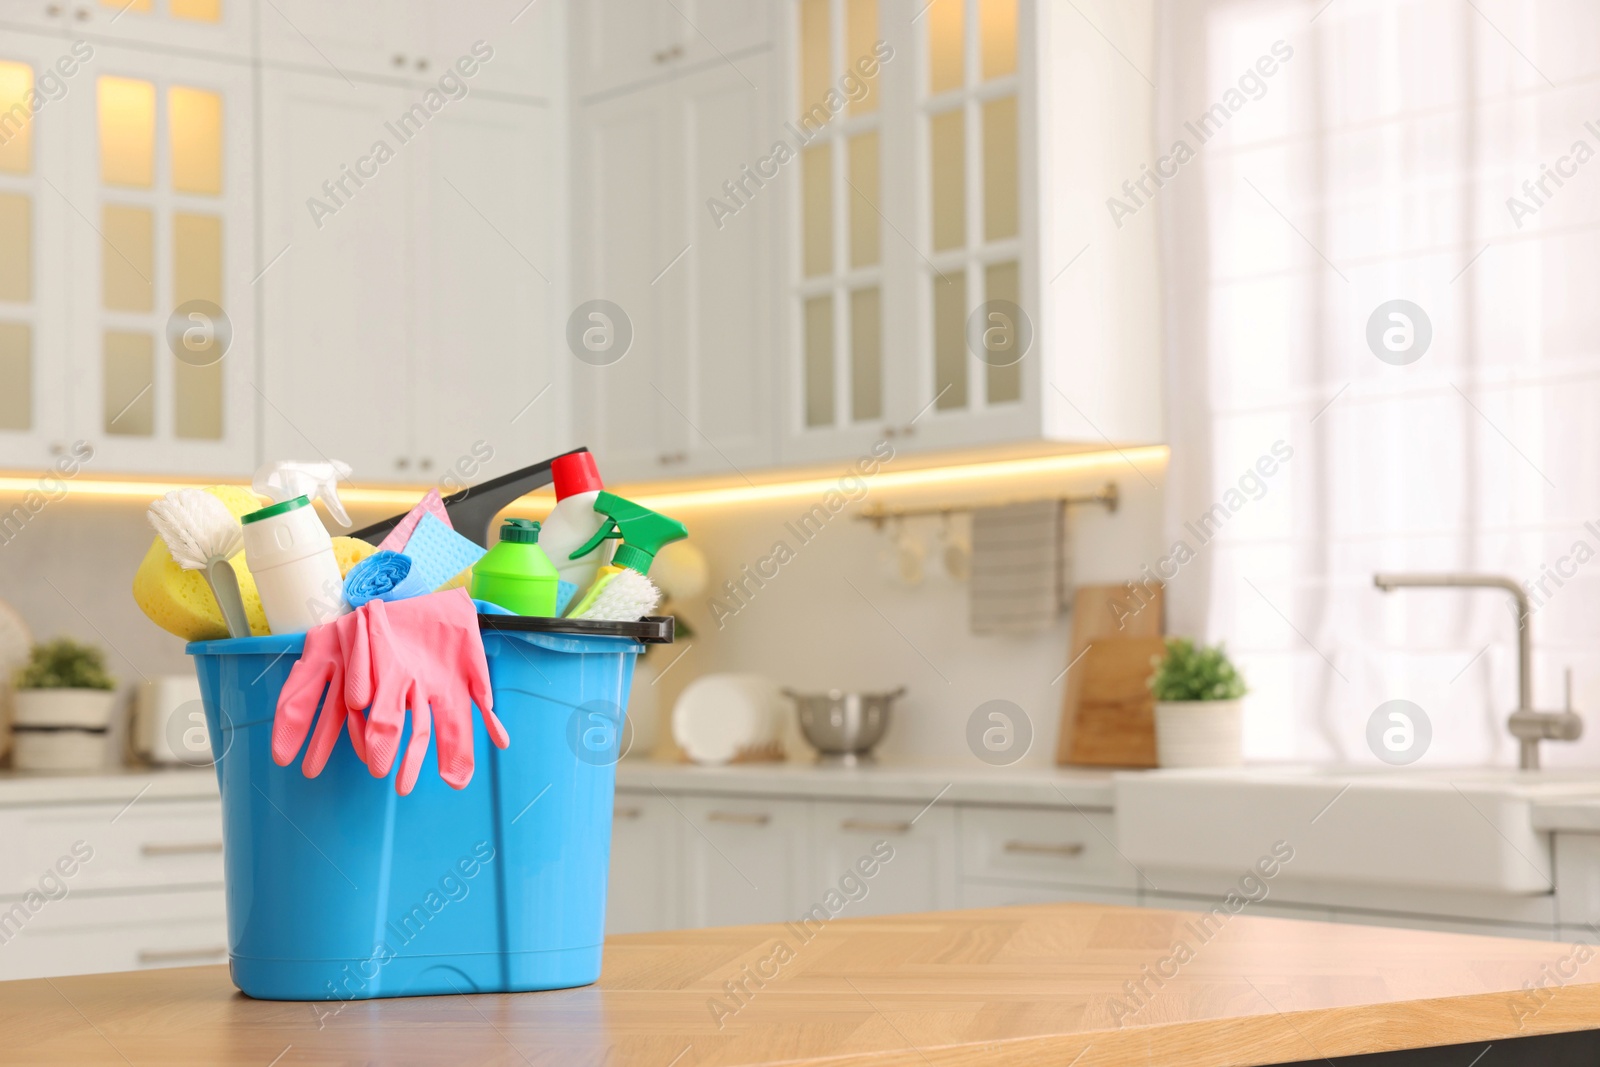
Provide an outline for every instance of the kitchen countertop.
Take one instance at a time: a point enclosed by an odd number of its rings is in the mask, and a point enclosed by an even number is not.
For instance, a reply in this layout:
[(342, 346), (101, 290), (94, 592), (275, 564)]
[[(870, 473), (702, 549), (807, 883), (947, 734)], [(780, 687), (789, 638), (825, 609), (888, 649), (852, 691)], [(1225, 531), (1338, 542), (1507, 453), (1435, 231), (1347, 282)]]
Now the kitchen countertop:
[(1112, 806), (1112, 772), (1081, 768), (962, 767), (900, 763), (872, 763), (850, 767), (834, 764), (786, 762), (743, 763), (714, 766), (627, 759), (617, 765), (617, 788), (627, 790), (711, 794), (809, 797), (824, 796), (833, 799), (875, 799), (927, 803), (940, 795), (945, 802), (1015, 804), (1109, 810)]
[[(253, 1001), (234, 991), (223, 966), (0, 983), (0, 1063), (128, 1064), (463, 1063), (712, 1067), (784, 1063), (902, 1067), (1054, 1064), (1087, 1067), (1183, 1063), (1187, 1067), (1320, 1063), (1327, 1057), (1469, 1043), (1500, 1042), (1499, 1063), (1550, 1062), (1556, 1046), (1583, 1045), (1592, 1063), (1600, 1033), (1565, 1039), (1539, 1036), (1581, 1031), (1600, 1022), (1600, 983), (1583, 969), (1536, 1002), (1521, 988), (1563, 957), (1562, 945), (1241, 916), (1228, 919), (1207, 942), (1194, 934), (1191, 913), (1081, 904), (1054, 905), (831, 921), (804, 940), (791, 924), (619, 936), (607, 941), (603, 976), (596, 986), (564, 991), (310, 1004)], [(1136, 1009), (1124, 984), (1175, 965), (1177, 973)], [(748, 967), (768, 976), (735, 1001), (725, 985)], [(1193, 948), (1182, 966), (1166, 962), (1180, 937)], [(1520, 1058), (1504, 1041), (1531, 1038)]]

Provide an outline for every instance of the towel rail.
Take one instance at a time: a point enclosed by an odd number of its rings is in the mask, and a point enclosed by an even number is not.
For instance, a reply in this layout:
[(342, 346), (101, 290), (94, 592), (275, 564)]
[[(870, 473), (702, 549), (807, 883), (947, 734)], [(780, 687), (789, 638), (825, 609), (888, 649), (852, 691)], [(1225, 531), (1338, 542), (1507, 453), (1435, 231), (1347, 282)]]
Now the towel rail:
[[(881, 530), (885, 523), (891, 520), (929, 516), (946, 516), (952, 514), (970, 512), (978, 508), (1030, 502), (1034, 500), (1052, 498), (1031, 498), (1025, 501), (1003, 501), (991, 503), (920, 507), (914, 508), (888, 508), (881, 505), (874, 505), (861, 509), (854, 517), (859, 520), (873, 523), (876, 528)], [(1056, 498), (1064, 506), (1097, 505), (1105, 507), (1109, 514), (1116, 514), (1120, 503), (1120, 491), (1116, 481), (1110, 481), (1098, 492), (1092, 494), (1063, 496)]]

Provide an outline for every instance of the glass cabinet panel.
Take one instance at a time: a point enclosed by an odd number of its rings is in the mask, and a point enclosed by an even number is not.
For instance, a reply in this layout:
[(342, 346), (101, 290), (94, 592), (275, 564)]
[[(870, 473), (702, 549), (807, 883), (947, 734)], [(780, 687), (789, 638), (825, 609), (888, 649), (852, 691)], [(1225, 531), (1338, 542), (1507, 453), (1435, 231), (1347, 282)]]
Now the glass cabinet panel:
[(822, 102), (830, 87), (831, 74), (829, 0), (800, 0), (800, 76), (798, 114), (802, 117), (809, 108)]
[(834, 420), (834, 385), (833, 308), (831, 296), (823, 295), (806, 300), (804, 304), (804, 367), (805, 389), (805, 426), (812, 427), (833, 425)]
[(222, 146), (223, 112), (221, 96), (214, 92), (174, 85), (168, 91), (168, 115), (172, 184), (175, 191), (205, 195), (220, 195), (222, 191)]
[(102, 75), (98, 80), (100, 166), (102, 182), (107, 185), (148, 188), (154, 185), (156, 113), (156, 90), (154, 84), (148, 81)]
[(0, 193), (0, 302), (29, 303), (32, 297), (33, 234), (31, 197), (21, 194)]
[(873, 286), (852, 291), (850, 303), (851, 365), (851, 418), (857, 422), (882, 418), (882, 358), (881, 295), (879, 287)]
[[(1004, 301), (1021, 308), (1021, 294), (1018, 262), (1013, 261), (991, 264), (985, 270), (985, 303)], [(1021, 400), (1021, 358), (1002, 366), (986, 360), (986, 400), (990, 404)], [(1001, 328), (1007, 330), (1011, 340), (1019, 337), (1018, 324), (1014, 322), (999, 323)]]
[(960, 108), (935, 115), (930, 121), (933, 249), (939, 251), (962, 247), (966, 244), (965, 121), (965, 113)]
[(104, 335), (103, 394), (104, 427), (105, 433), (126, 436), (152, 436), (155, 428), (154, 370), (154, 338), (151, 334), (107, 329)]
[(862, 81), (866, 89), (865, 94), (850, 102), (849, 113), (853, 115), (867, 114), (878, 110), (878, 73), (869, 77), (863, 77), (856, 65), (864, 59), (874, 56), (874, 48), (878, 35), (878, 21), (877, 0), (846, 0), (847, 29), (844, 59), (848, 72)]
[(169, 12), (174, 18), (213, 23), (220, 23), (222, 18), (222, 0), (169, 0)]
[(105, 204), (102, 210), (102, 253), (103, 307), (115, 311), (146, 312), (154, 309), (154, 215), (150, 209), (116, 204)]
[(802, 151), (804, 273), (807, 277), (828, 274), (833, 270), (832, 144), (825, 143)]
[(22, 107), (24, 115), (30, 110), (23, 101), (33, 86), (33, 68), (25, 63), (0, 60), (0, 173), (26, 174), (32, 171), (32, 122), (27, 118), (20, 118), (15, 108)]
[(33, 426), (32, 403), (33, 390), (32, 373), (32, 330), (30, 324), (0, 321), (0, 395), (0, 430), (29, 430)]
[(980, 41), (981, 45), (981, 76), (985, 81), (1016, 73), (1017, 63), (1017, 0), (979, 0)]
[(944, 277), (935, 276), (933, 283), (934, 305), (934, 349), (936, 410), (964, 409), (968, 403), (968, 354), (965, 335), (967, 312), (967, 289), (965, 272), (947, 270)]
[(930, 0), (925, 15), (928, 26), (928, 67), (930, 75), (929, 92), (935, 94), (960, 88), (964, 81), (964, 52), (963, 29), (965, 0)]
[(848, 162), (850, 191), (849, 200), (850, 266), (856, 268), (878, 264), (880, 258), (880, 221), (876, 205), (867, 197), (876, 196), (879, 188), (879, 134), (873, 131), (851, 138), (848, 143)]
[(984, 238), (991, 241), (1014, 237), (1018, 234), (1018, 203), (1019, 197), (1018, 160), (1017, 97), (1008, 96), (985, 103), (982, 108), (983, 148)]

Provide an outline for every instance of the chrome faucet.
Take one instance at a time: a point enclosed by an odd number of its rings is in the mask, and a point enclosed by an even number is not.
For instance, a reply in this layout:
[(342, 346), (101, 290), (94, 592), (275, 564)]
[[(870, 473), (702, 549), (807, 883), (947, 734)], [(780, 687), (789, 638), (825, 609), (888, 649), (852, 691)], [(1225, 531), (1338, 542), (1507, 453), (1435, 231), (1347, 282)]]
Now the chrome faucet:
[(1508, 718), (1508, 731), (1520, 742), (1519, 765), (1523, 770), (1537, 770), (1540, 765), (1539, 741), (1544, 740), (1575, 741), (1582, 735), (1583, 721), (1572, 707), (1571, 670), (1566, 671), (1566, 708), (1558, 712), (1536, 711), (1532, 701), (1530, 603), (1524, 589), (1512, 579), (1498, 576), (1454, 573), (1430, 574), (1398, 574), (1380, 573), (1374, 575), (1374, 586), (1386, 592), (1403, 587), (1493, 588), (1507, 591), (1515, 599), (1518, 628), (1518, 706)]

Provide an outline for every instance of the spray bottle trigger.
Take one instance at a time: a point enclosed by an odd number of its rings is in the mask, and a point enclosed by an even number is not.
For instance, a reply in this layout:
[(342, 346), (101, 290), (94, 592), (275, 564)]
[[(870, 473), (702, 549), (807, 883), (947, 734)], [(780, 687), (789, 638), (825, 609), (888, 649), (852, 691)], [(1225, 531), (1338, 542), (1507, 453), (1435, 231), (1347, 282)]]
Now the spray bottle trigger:
[(605, 521), (591, 538), (582, 546), (571, 553), (568, 558), (574, 560), (586, 555), (597, 549), (605, 539), (620, 539), (622, 535), (617, 519), (607, 516)]

